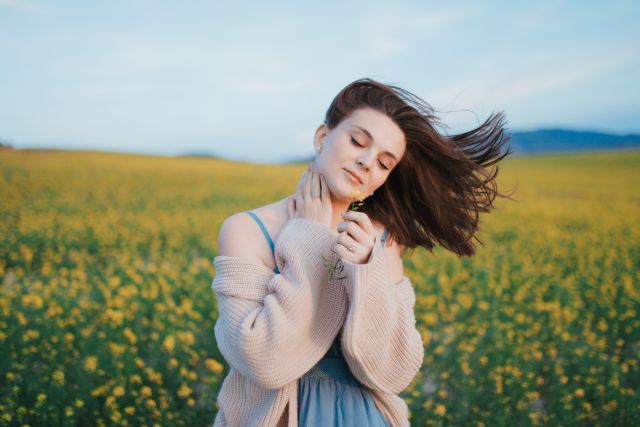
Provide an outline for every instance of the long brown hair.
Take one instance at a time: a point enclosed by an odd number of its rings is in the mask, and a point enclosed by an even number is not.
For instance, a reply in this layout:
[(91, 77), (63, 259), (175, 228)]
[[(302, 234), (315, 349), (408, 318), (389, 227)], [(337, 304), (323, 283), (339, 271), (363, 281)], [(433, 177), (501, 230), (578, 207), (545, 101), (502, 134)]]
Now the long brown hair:
[(384, 183), (368, 198), (360, 209), (372, 219), (388, 227), (391, 238), (406, 249), (421, 246), (432, 252), (436, 242), (461, 257), (476, 254), (472, 238), (483, 244), (475, 235), (478, 228), (479, 212), (489, 212), (496, 196), (511, 198), (507, 195), (498, 193), (496, 182), (498, 167), (490, 171), (486, 167), (493, 165), (511, 153), (510, 148), (501, 154), (501, 150), (511, 137), (504, 134), (504, 112), (493, 113), (483, 124), (472, 130), (456, 135), (446, 135), (436, 131), (436, 126), (442, 126), (432, 107), (417, 96), (401, 88), (366, 78), (353, 81), (338, 93), (327, 110), (324, 123), (332, 130), (356, 109), (368, 107), (384, 113), (394, 121), (404, 133), (407, 143), (405, 154)]

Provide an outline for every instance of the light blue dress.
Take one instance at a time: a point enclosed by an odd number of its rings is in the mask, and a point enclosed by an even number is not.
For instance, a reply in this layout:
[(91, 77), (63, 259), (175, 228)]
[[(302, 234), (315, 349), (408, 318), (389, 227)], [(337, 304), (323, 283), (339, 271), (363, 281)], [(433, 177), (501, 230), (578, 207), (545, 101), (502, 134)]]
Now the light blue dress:
[[(298, 424), (302, 427), (320, 426), (333, 427), (391, 427), (376, 407), (373, 398), (367, 388), (358, 382), (351, 372), (340, 348), (340, 334), (338, 334), (332, 345), (322, 359), (301, 377), (298, 381)], [(272, 252), (274, 252), (274, 244), (261, 220), (252, 211), (247, 211), (257, 222), (270, 245)], [(386, 228), (380, 242), (384, 244), (388, 233)], [(277, 264), (273, 271), (279, 275)]]

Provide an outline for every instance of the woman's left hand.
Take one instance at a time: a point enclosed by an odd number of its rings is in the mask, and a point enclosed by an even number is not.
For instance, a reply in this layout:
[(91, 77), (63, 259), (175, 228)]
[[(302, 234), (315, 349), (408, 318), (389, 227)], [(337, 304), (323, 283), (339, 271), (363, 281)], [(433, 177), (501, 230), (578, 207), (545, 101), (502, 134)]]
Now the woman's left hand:
[(338, 223), (337, 228), (339, 234), (334, 245), (334, 250), (342, 259), (355, 264), (363, 264), (368, 262), (375, 242), (376, 232), (369, 218), (364, 212), (354, 211), (348, 211), (342, 214), (344, 221)]

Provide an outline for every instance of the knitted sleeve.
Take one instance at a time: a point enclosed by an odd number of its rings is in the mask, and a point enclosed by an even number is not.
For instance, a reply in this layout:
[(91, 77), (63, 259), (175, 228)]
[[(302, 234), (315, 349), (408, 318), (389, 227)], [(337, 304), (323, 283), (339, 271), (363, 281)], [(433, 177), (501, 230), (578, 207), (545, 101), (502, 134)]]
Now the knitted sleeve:
[(346, 301), (343, 288), (326, 286), (326, 272), (322, 257), (328, 255), (335, 238), (326, 226), (308, 219), (296, 218), (289, 220), (278, 236), (275, 245), (276, 263), (281, 273), (277, 274), (265, 266), (253, 263), (238, 257), (217, 256), (214, 260), (216, 272), (212, 287), (216, 294), (219, 315), (214, 327), (214, 332), (218, 347), (228, 364), (234, 367), (243, 375), (266, 389), (278, 389), (300, 377), (322, 358), (339, 332), (346, 315)]
[(372, 389), (388, 393), (398, 394), (408, 386), (421, 367), (424, 359), (424, 348), (421, 333), (417, 330), (414, 311), (415, 293), (409, 279), (405, 276), (395, 285), (389, 278), (384, 252), (377, 236), (371, 256), (366, 264), (356, 264), (343, 260), (344, 270), (346, 278), (343, 282), (349, 299), (349, 306), (341, 340), (344, 356), (355, 377), (364, 385)]

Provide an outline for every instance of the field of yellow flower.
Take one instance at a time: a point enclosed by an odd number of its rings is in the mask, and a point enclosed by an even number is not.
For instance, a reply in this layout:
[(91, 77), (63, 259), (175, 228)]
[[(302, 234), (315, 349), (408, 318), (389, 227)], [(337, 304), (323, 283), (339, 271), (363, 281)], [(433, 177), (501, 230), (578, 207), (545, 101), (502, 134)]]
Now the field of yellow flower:
[[(211, 285), (218, 227), (232, 213), (261, 206), (292, 194), (305, 165), (255, 165), (204, 158), (171, 158), (109, 153), (37, 151), (0, 151), (0, 425), (33, 426), (74, 425), (209, 426), (216, 413), (215, 397), (228, 368), (216, 347), (213, 326), (218, 314)], [(640, 425), (640, 152), (627, 152), (509, 158), (500, 165), (499, 184), (502, 191), (516, 190), (515, 201), (497, 199), (495, 212), (481, 215), (478, 254), (462, 260), (440, 248), (432, 254), (420, 248), (405, 259), (405, 273), (411, 278), (417, 293), (416, 314), (425, 345), (425, 366), (402, 396), (410, 406), (412, 425), (510, 426), (515, 425)]]

